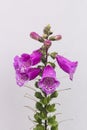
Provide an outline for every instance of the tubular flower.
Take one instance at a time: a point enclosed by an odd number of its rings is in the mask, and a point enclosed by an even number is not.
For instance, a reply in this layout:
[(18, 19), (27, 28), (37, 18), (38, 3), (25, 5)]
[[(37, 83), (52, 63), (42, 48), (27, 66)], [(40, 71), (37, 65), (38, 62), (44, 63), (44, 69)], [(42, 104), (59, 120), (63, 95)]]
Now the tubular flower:
[(31, 55), (27, 54), (23, 53), (25, 54), (23, 54), (19, 57), (20, 56), (15, 56), (14, 61), (14, 66), (16, 73), (16, 81), (19, 86), (23, 86), (26, 81), (31, 80), (35, 78), (39, 75), (40, 71), (40, 69), (38, 68), (30, 68), (34, 65), (35, 65), (40, 62), (42, 55), (40, 51), (38, 50), (34, 51)]
[(38, 50), (32, 51), (34, 52), (30, 55), (31, 59), (31, 64), (34, 65), (38, 64), (40, 61), (42, 57), (42, 54), (39, 48)]
[(41, 70), (40, 68), (29, 68), (28, 73), (27, 72), (29, 80), (32, 80), (36, 78), (39, 74)]
[(48, 65), (44, 68), (44, 69), (43, 73), (42, 78), (38, 83), (38, 85), (42, 90), (43, 91), (47, 94), (51, 94), (55, 91), (56, 87), (58, 87), (60, 83), (56, 78), (56, 73), (52, 66)]
[(16, 71), (20, 71), (21, 73), (25, 73), (25, 72), (31, 65), (31, 59), (29, 54), (25, 54), (25, 53), (20, 56), (22, 57), (16, 56), (15, 55), (14, 62), (14, 67)]
[(25, 72), (20, 73), (22, 72), (20, 71), (16, 71), (16, 81), (19, 86), (23, 86), (27, 81), (35, 79), (39, 74), (40, 73), (40, 69), (38, 68), (30, 68)]
[(57, 54), (56, 59), (58, 63), (58, 64), (62, 70), (69, 74), (70, 78), (70, 80), (73, 80), (73, 74), (74, 74), (78, 64), (77, 60), (76, 62), (73, 62), (69, 60), (68, 59), (63, 57), (63, 56), (58, 55)]
[(41, 36), (35, 32), (31, 32), (30, 35), (31, 38), (37, 40), (41, 39)]

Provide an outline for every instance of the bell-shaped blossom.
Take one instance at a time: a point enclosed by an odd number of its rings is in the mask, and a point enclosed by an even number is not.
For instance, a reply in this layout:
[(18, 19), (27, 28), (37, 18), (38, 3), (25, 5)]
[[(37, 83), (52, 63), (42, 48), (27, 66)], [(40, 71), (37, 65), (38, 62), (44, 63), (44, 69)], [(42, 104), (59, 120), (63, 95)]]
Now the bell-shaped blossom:
[(30, 55), (31, 59), (31, 65), (35, 65), (39, 63), (42, 57), (42, 54), (39, 48), (38, 50), (32, 51), (34, 52)]
[(25, 73), (25, 72), (31, 65), (31, 58), (29, 54), (24, 54), (26, 53), (22, 54), (19, 58), (19, 56), (15, 56), (14, 61), (14, 67), (16, 71), (20, 71), (21, 73)]
[(28, 74), (26, 73), (20, 73), (20, 71), (16, 71), (16, 81), (17, 85), (21, 86), (20, 87), (24, 85), (28, 80)]
[(27, 82), (36, 78), (39, 74), (41, 70), (39, 69), (41, 68), (29, 68), (29, 70), (28, 68), (26, 72), (16, 71), (16, 81), (19, 86), (22, 86)]
[(57, 54), (56, 59), (58, 63), (58, 64), (62, 70), (69, 74), (71, 81), (73, 79), (73, 75), (75, 72), (78, 64), (77, 60), (76, 62), (73, 62), (64, 57), (60, 55), (58, 55)]
[(34, 79), (40, 74), (41, 70), (40, 68), (29, 68), (28, 73), (27, 72), (29, 80), (33, 80)]
[(38, 76), (40, 72), (40, 69), (38, 68), (33, 68), (31, 67), (39, 63), (41, 59), (42, 55), (42, 52), (41, 54), (40, 49), (39, 49), (35, 51), (30, 55), (28, 54), (23, 53), (25, 54), (23, 54), (19, 57), (20, 56), (15, 56), (14, 60), (14, 64), (13, 62), (16, 74), (16, 79), (17, 83), (19, 86), (23, 86), (26, 81), (31, 80), (32, 80)]
[(37, 40), (41, 39), (41, 36), (35, 32), (31, 32), (30, 35), (31, 38)]
[(52, 94), (56, 89), (59, 85), (60, 83), (56, 78), (56, 73), (53, 67), (49, 65), (47, 65), (44, 69), (43, 73), (42, 78), (38, 83), (38, 85), (42, 90), (43, 91), (47, 94)]

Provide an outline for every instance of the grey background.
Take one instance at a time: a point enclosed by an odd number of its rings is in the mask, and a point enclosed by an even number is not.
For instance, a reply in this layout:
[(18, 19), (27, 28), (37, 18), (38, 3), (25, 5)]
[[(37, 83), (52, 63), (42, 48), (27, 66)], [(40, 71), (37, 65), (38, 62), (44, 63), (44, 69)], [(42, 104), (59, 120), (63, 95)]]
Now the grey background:
[[(29, 34), (31, 31), (35, 31), (42, 35), (42, 30), (45, 25), (51, 24), (54, 34), (61, 34), (63, 38), (61, 41), (53, 43), (53, 44), (50, 50), (54, 50), (68, 58), (72, 60), (78, 60), (79, 64), (78, 68), (74, 76), (73, 82), (70, 81), (67, 74), (58, 69), (57, 70), (57, 75), (61, 83), (59, 90), (60, 89), (64, 89), (70, 87), (73, 89), (70, 91), (59, 92), (59, 98), (55, 101), (61, 103), (61, 106), (57, 106), (57, 112), (62, 112), (62, 115), (57, 116), (58, 120), (60, 121), (73, 118), (73, 120), (60, 123), (59, 130), (87, 130), (87, 68), (87, 29), (87, 18), (86, 14), (87, 10), (87, 0), (42, 0), (44, 1), (38, 0), (0, 0), (0, 130), (28, 130), (34, 125), (29, 120), (27, 116), (30, 115), (32, 118), (33, 112), (23, 106), (30, 105), (34, 108), (34, 102), (29, 99), (25, 98), (23, 94), (28, 93), (33, 96), (33, 91), (23, 87), (19, 88), (16, 84), (15, 79), (15, 72), (13, 66), (13, 59), (15, 55), (19, 55), (24, 52), (29, 53), (41, 46), (41, 44), (34, 40), (30, 39)], [(30, 85), (34, 85), (31, 82)]]

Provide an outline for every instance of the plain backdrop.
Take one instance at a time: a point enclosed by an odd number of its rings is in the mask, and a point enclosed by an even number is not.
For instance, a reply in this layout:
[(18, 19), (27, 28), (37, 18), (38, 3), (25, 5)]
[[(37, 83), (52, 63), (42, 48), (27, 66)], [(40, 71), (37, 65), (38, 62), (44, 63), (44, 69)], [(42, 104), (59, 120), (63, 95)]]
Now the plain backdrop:
[[(59, 92), (59, 96), (54, 102), (60, 103), (61, 105), (57, 105), (57, 112), (62, 113), (61, 115), (56, 115), (59, 122), (59, 130), (87, 130), (87, 12), (87, 1), (85, 0), (27, 0), (0, 0), (0, 130), (29, 130), (34, 124), (29, 120), (29, 116), (33, 117), (34, 112), (24, 107), (24, 106), (29, 105), (34, 108), (35, 102), (31, 100), (24, 97), (25, 93), (29, 93), (29, 95), (33, 96), (34, 92), (27, 88), (23, 87), (21, 88), (16, 85), (15, 76), (15, 72), (13, 66), (13, 59), (15, 55), (19, 55), (23, 53), (30, 53), (41, 46), (41, 43), (39, 43), (30, 38), (29, 35), (31, 31), (35, 31), (40, 34), (42, 34), (43, 27), (50, 23), (54, 32), (54, 34), (62, 34), (62, 40), (60, 41), (54, 42), (50, 50), (51, 51), (56, 51), (60, 54), (74, 61), (78, 60), (79, 64), (76, 73), (75, 73), (73, 82), (70, 81), (68, 75), (63, 72), (57, 67), (57, 74), (59, 81), (60, 79), (61, 84), (59, 89), (72, 88), (71, 90), (67, 91)], [(30, 83), (31, 87), (34, 83)]]

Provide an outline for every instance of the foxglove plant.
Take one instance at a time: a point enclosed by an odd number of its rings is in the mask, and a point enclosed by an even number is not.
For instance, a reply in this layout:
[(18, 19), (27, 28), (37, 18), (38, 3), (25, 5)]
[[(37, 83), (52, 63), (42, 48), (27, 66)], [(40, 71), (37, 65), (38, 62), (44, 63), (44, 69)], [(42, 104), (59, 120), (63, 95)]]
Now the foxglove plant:
[[(56, 67), (56, 63), (54, 61), (56, 60), (60, 68), (65, 72), (69, 74), (70, 80), (74, 79), (73, 78), (73, 74), (74, 74), (78, 64), (78, 62), (73, 62), (64, 57), (60, 55), (56, 52), (53, 52), (49, 53), (49, 48), (51, 47), (52, 43), (52, 41), (57, 41), (61, 39), (63, 37), (60, 35), (53, 35), (52, 37), (53, 31), (52, 33), (50, 25), (48, 25), (44, 28), (43, 33), (43, 35), (41, 36), (35, 32), (31, 32), (30, 35), (31, 38), (38, 41), (42, 43), (42, 45), (39, 49), (35, 50), (30, 54), (23, 53), (21, 56), (15, 56), (14, 59), (14, 67), (16, 74), (16, 81), (17, 83), (20, 87), (25, 85), (28, 81), (29, 82), (37, 77), (38, 77), (38, 81), (37, 79), (35, 80), (35, 84), (36, 90), (34, 96), (38, 99), (35, 105), (35, 106), (37, 110), (34, 115), (34, 121), (36, 124), (33, 129), (34, 130), (58, 130), (58, 123), (56, 117), (55, 111), (56, 111), (55, 103), (51, 103), (51, 99), (52, 100), (55, 98), (57, 98), (58, 94), (57, 88), (60, 86), (60, 81), (57, 79), (55, 67)], [(50, 56), (53, 60), (51, 62), (49, 59)]]

